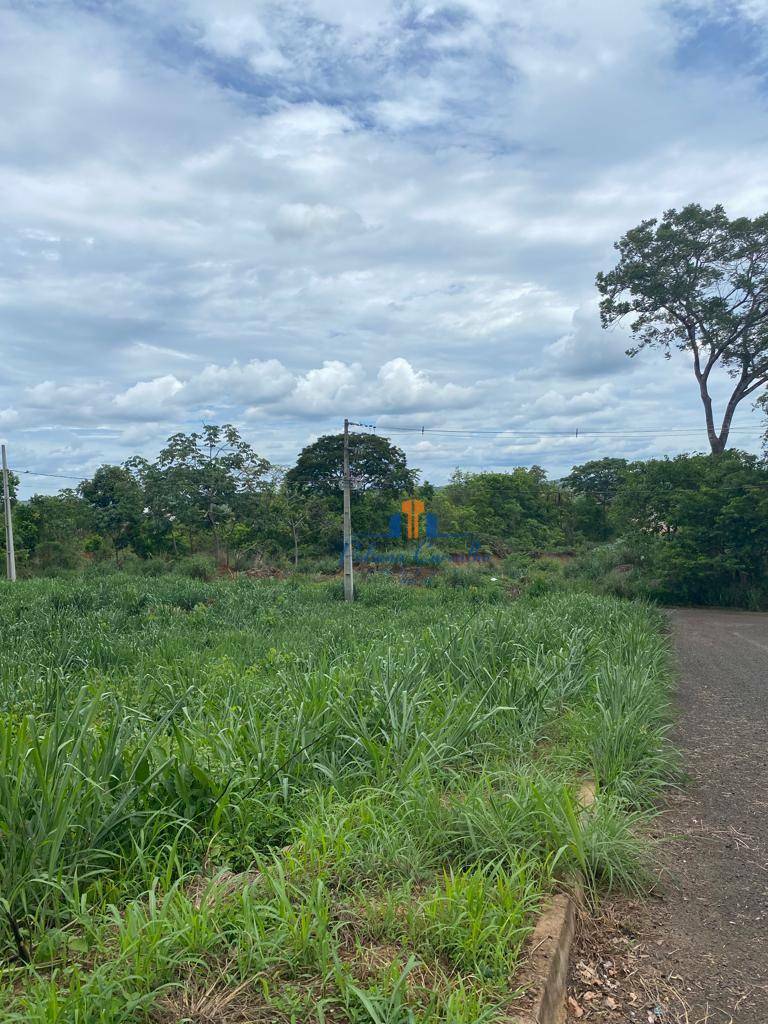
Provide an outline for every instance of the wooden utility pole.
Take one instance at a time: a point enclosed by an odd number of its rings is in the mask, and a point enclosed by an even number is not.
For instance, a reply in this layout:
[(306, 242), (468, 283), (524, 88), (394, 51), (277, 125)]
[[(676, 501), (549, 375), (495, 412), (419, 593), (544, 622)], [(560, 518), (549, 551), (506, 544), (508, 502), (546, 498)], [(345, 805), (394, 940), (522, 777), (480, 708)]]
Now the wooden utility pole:
[(6, 563), (8, 580), (15, 581), (16, 575), (15, 554), (11, 510), (9, 481), (6, 446), (2, 445), (3, 504), (4, 508), (5, 530)]
[(346, 601), (354, 601), (353, 562), (353, 552), (351, 518), (351, 483), (349, 461), (349, 421), (345, 417), (344, 426), (343, 459), (343, 537), (344, 595)]

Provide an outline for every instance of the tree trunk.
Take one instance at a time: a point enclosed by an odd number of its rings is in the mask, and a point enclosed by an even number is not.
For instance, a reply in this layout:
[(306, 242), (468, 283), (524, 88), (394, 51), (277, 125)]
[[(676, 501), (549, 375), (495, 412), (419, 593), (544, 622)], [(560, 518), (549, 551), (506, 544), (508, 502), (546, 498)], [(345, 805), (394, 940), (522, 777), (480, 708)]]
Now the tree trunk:
[(711, 445), (711, 453), (715, 455), (723, 454), (727, 441), (727, 430), (724, 437), (717, 437), (713, 440), (710, 441)]
[(704, 408), (707, 433), (708, 438), (711, 448), (712, 454), (718, 454), (723, 451), (724, 443), (715, 429), (711, 395), (709, 395), (706, 379), (701, 374), (697, 372), (697, 377), (699, 385), (701, 398)]
[(700, 389), (701, 398), (704, 408), (707, 432), (712, 454), (718, 455), (723, 453), (727, 445), (732, 419), (736, 408), (743, 396), (742, 381), (737, 383), (728, 401), (719, 432), (715, 427), (711, 396), (709, 395), (706, 378), (697, 371), (697, 377)]
[(717, 451), (713, 446), (713, 453), (720, 454), (725, 450), (734, 413), (737, 406), (743, 396), (741, 381), (734, 390), (728, 402), (723, 419), (720, 434), (718, 438), (718, 446)]
[(293, 526), (292, 528), (294, 547), (294, 567), (298, 569), (299, 559), (298, 535), (296, 526)]
[(216, 520), (213, 509), (213, 503), (209, 502), (207, 517), (211, 526), (214, 538), (215, 554), (215, 559), (217, 568), (221, 567), (222, 563), (222, 558), (221, 543)]

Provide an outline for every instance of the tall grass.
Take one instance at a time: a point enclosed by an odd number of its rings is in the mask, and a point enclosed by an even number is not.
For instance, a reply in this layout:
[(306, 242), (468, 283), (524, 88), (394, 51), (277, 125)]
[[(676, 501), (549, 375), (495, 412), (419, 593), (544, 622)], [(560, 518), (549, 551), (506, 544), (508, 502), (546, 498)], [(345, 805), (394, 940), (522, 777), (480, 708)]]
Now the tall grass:
[[(592, 887), (639, 884), (642, 850), (634, 828), (673, 768), (666, 737), (667, 654), (655, 611), (597, 596), (560, 594), (508, 604), (490, 577), (477, 586), (412, 588), (379, 578), (365, 583), (354, 606), (342, 603), (336, 583), (212, 581), (163, 577), (33, 581), (0, 588), (0, 911), (7, 988), (0, 1009), (10, 1020), (142, 1020), (152, 1013), (181, 1013), (201, 984), (200, 1000), (238, 1000), (285, 1019), (470, 1021), (495, 1018), (539, 900), (581, 870)], [(578, 812), (578, 788), (585, 773), (594, 776), (599, 790), (595, 810), (586, 818)]]

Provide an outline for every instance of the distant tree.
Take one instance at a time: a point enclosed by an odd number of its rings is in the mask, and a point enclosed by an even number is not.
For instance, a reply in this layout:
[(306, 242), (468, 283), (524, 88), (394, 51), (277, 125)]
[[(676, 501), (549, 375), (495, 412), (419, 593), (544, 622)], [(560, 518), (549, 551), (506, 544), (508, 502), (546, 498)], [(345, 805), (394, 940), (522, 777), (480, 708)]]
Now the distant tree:
[[(12, 509), (16, 504), (16, 498), (19, 479), (13, 472), (9, 471), (8, 478), (9, 491)], [(0, 489), (0, 550), (5, 551), (5, 520), (4, 505), (2, 501), (2, 492)], [(15, 541), (15, 547), (19, 547), (20, 541), (17, 535)], [(15, 524), (15, 532), (18, 536), (18, 527)], [(11, 517), (15, 523), (15, 515)], [(3, 482), (0, 481), (0, 488)]]
[[(353, 491), (357, 493), (373, 490), (395, 496), (414, 489), (419, 472), (408, 468), (405, 453), (382, 436), (368, 433), (352, 433), (349, 438), (350, 470)], [(299, 455), (296, 466), (287, 473), (286, 482), (290, 488), (322, 495), (340, 495), (343, 481), (343, 434), (323, 436), (303, 449)]]
[(30, 557), (35, 557), (40, 546), (46, 544), (59, 544), (75, 552), (79, 550), (85, 536), (95, 529), (93, 510), (78, 492), (70, 489), (64, 489), (53, 495), (39, 494), (17, 504), (14, 515), (15, 531), (18, 545), (25, 550)]
[(591, 540), (607, 539), (611, 532), (608, 514), (608, 509), (626, 476), (629, 463), (623, 458), (607, 457), (599, 460), (592, 460), (578, 466), (574, 466), (570, 474), (563, 478), (562, 484), (577, 496), (573, 509), (576, 530)]
[[(627, 353), (632, 357), (645, 347), (659, 347), (669, 359), (672, 348), (689, 352), (704, 409), (708, 439), (713, 453), (722, 453), (726, 447), (733, 416), (738, 404), (768, 382), (768, 213), (753, 219), (745, 217), (730, 220), (721, 205), (707, 210), (694, 203), (679, 210), (667, 210), (660, 221), (647, 219), (625, 234), (615, 245), (621, 257), (612, 271), (597, 274), (597, 287), (602, 296), (601, 319), (605, 329), (628, 317), (630, 329), (637, 343)], [(711, 372), (720, 364), (734, 381), (719, 427), (715, 423), (710, 386)]]
[(272, 470), (271, 463), (257, 454), (231, 424), (221, 426), (204, 425), (202, 432), (178, 433), (169, 438), (165, 448), (161, 452), (156, 465), (166, 475), (160, 503), (164, 503), (168, 515), (178, 516), (190, 530), (203, 524), (213, 535), (217, 564), (222, 562), (221, 527), (237, 515), (237, 507), (242, 496), (254, 494), (265, 486)]
[(585, 494), (609, 502), (614, 498), (622, 482), (625, 478), (629, 464), (625, 458), (608, 457), (598, 460), (593, 460), (573, 467), (570, 474), (563, 478), (562, 483), (578, 494)]
[[(142, 546), (146, 553), (154, 554), (170, 551), (179, 555), (178, 541), (185, 531), (192, 531), (199, 526), (199, 512), (193, 508), (188, 482), (183, 470), (162, 468), (142, 457), (136, 456), (126, 461), (125, 466), (134, 476), (142, 490), (145, 509)], [(190, 551), (194, 552), (194, 545), (190, 542)]]
[(284, 483), (275, 496), (269, 510), (270, 516), (277, 526), (289, 535), (294, 566), (298, 568), (300, 546), (302, 542), (316, 545), (326, 531), (330, 513), (327, 500), (320, 496), (306, 490), (301, 490)]
[(116, 561), (120, 565), (120, 552), (129, 547), (136, 537), (141, 524), (144, 508), (142, 491), (137, 481), (130, 471), (123, 466), (105, 465), (98, 469), (91, 480), (83, 481), (79, 486), (79, 494), (92, 510), (97, 530), (109, 538), (113, 545)]
[(766, 425), (765, 425), (762, 437), (762, 447), (764, 456), (767, 462), (768, 460), (768, 394), (764, 394), (756, 401), (756, 408), (761, 409), (766, 418)]
[[(8, 478), (9, 494), (12, 502), (15, 502), (17, 495), (20, 482), (20, 478), (9, 469)], [(2, 512), (2, 508), (0, 506), (0, 513)], [(0, 479), (0, 486), (2, 482)], [(1, 497), (1, 490), (0, 495)]]
[(438, 491), (431, 504), (438, 512), (442, 530), (475, 533), (499, 553), (509, 550), (531, 551), (562, 542), (564, 505), (557, 488), (547, 481), (544, 471), (538, 465), (530, 468), (517, 467), (510, 472), (471, 473), (455, 470), (449, 484)]

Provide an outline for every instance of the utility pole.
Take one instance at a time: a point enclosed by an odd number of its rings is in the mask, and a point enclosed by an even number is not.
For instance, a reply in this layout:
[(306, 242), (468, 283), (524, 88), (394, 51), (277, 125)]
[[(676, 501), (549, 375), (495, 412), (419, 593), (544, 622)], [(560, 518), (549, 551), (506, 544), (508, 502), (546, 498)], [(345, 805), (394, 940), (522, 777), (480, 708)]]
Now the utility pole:
[(15, 554), (11, 510), (6, 446), (2, 444), (2, 451), (3, 502), (4, 506), (5, 532), (7, 579), (15, 582), (16, 576)]
[(351, 484), (349, 462), (349, 421), (345, 417), (344, 426), (343, 459), (343, 537), (344, 595), (346, 601), (354, 601), (353, 564), (352, 529), (351, 524)]

